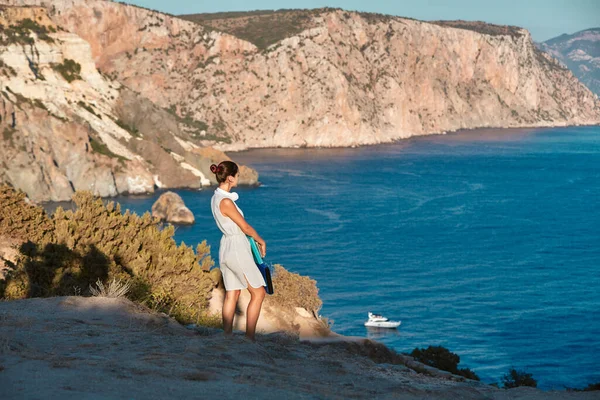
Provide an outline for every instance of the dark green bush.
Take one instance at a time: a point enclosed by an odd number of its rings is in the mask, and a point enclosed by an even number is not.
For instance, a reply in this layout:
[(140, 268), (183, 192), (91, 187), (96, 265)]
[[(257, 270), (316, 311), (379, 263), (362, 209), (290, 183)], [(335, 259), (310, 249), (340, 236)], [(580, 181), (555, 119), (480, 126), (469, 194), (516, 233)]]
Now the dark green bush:
[(511, 368), (508, 373), (503, 376), (502, 380), (504, 388), (512, 388), (524, 386), (537, 387), (537, 382), (532, 376), (532, 374), (521, 371)]
[(586, 387), (582, 389), (576, 388), (567, 387), (567, 391), (575, 392), (594, 391), (600, 391), (600, 382), (597, 383), (591, 384), (590, 384)]
[(415, 348), (410, 355), (423, 364), (458, 375), (474, 380), (480, 381), (480, 379), (474, 372), (467, 368), (458, 369), (458, 365), (460, 362), (460, 357), (456, 354), (441, 346), (430, 346), (426, 349)]
[(581, 390), (584, 391), (600, 391), (600, 382), (597, 383), (588, 385), (588, 386)]
[(80, 75), (81, 71), (81, 65), (73, 60), (71, 59), (64, 59), (63, 63), (61, 64), (56, 63), (52, 65), (52, 68), (61, 74), (66, 81), (70, 83), (76, 80), (82, 80)]

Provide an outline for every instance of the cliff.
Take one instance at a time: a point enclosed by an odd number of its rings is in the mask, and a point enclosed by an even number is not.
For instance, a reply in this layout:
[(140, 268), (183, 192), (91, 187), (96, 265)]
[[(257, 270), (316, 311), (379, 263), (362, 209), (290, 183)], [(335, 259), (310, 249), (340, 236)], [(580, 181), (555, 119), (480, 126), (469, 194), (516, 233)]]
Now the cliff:
[[(0, 181), (24, 190), (33, 201), (69, 201), (75, 190), (90, 190), (99, 196), (114, 196), (121, 193), (135, 194), (153, 192), (155, 188), (200, 187), (216, 183), (208, 167), (214, 160), (229, 159), (222, 152), (208, 147), (193, 127), (97, 70), (89, 44), (74, 33), (68, 32), (48, 18), (46, 9), (37, 7), (0, 7), (0, 142)], [(242, 182), (248, 184), (257, 183), (257, 173), (242, 166)]]
[(545, 392), (531, 388), (500, 389), (427, 367), (388, 349), (380, 343), (358, 338), (331, 341), (303, 341), (294, 336), (281, 333), (258, 335), (256, 343), (247, 342), (238, 332), (232, 338), (225, 338), (220, 330), (207, 328), (188, 330), (163, 314), (152, 312), (123, 298), (83, 297), (72, 296), (0, 302), (1, 329), (0, 336), (0, 389), (3, 399), (42, 398), (135, 398), (154, 399), (199, 397), (228, 399), (242, 397), (300, 399), (312, 398), (493, 399), (597, 399), (597, 392)]
[[(227, 30), (249, 40), (264, 20), (227, 15), (212, 22), (200, 19), (202, 25), (142, 8), (104, 1), (56, 0), (50, 6), (50, 16), (55, 22), (89, 41), (97, 68), (163, 107), (171, 108), (179, 116), (204, 129), (220, 150), (236, 150), (253, 147), (348, 146), (386, 142), (402, 138), (465, 128), (553, 126), (600, 123), (600, 104), (597, 98), (558, 62), (536, 48), (527, 30), (479, 23), (449, 22), (423, 22), (405, 18), (328, 9), (293, 12), (295, 16), (285, 17), (285, 12), (273, 14), (286, 29), (274, 27), (279, 33), (269, 40), (251, 42), (217, 30)], [(19, 4), (42, 4), (35, 0), (15, 0)], [(294, 23), (285, 25), (286, 18)]]
[(571, 70), (575, 76), (593, 92), (600, 97), (600, 28), (594, 28), (581, 31), (570, 35), (564, 34), (558, 37), (551, 39), (539, 44), (540, 48), (554, 57), (559, 60)]

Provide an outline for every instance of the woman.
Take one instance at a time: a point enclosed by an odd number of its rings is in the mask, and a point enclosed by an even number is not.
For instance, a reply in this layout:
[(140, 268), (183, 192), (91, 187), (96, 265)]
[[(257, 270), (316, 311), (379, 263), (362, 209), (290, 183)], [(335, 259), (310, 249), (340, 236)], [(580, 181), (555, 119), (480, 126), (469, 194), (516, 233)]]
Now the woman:
[(234, 203), (239, 197), (237, 193), (232, 193), (231, 189), (237, 186), (239, 175), (238, 165), (230, 161), (224, 161), (217, 165), (213, 164), (209, 167), (215, 175), (219, 186), (215, 191), (211, 201), (212, 212), (218, 227), (223, 233), (220, 243), (219, 254), (219, 261), (226, 292), (222, 314), (225, 335), (230, 335), (232, 331), (234, 314), (241, 289), (248, 288), (251, 297), (246, 314), (246, 336), (255, 342), (255, 331), (265, 293), (265, 282), (254, 260), (247, 235), (253, 237), (258, 245), (262, 256), (266, 256), (266, 244), (254, 228), (247, 223), (240, 208)]

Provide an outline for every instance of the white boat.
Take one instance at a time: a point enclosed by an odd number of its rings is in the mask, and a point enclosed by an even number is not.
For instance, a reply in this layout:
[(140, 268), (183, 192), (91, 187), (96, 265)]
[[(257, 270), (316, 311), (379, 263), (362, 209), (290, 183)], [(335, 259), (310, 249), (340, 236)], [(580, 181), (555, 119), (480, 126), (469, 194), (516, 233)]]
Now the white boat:
[(368, 311), (368, 321), (363, 324), (367, 327), (390, 328), (396, 328), (401, 325), (401, 321), (389, 321), (388, 318), (384, 317), (381, 315), (374, 314)]

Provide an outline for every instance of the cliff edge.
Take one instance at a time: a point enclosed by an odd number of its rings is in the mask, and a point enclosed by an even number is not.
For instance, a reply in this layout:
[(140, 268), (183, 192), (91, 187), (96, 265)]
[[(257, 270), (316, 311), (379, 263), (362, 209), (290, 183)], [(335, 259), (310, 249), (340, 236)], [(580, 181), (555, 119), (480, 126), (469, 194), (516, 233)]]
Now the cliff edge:
[[(245, 16), (227, 15), (216, 22), (185, 16), (189, 21), (155, 11), (107, 1), (57, 0), (48, 5), (50, 16), (57, 23), (89, 42), (96, 65), (103, 72), (181, 117), (203, 127), (220, 150), (239, 150), (254, 147), (279, 147), (349, 146), (387, 142), (402, 138), (467, 128), (557, 126), (600, 123), (600, 102), (568, 69), (535, 46), (528, 31), (520, 28), (459, 21), (424, 22), (405, 18), (332, 9), (302, 10), (276, 12), (268, 24)], [(287, 28), (270, 43), (250, 42), (253, 30), (279, 29), (281, 24)], [(43, 1), (17, 0), (13, 3), (42, 5)]]

